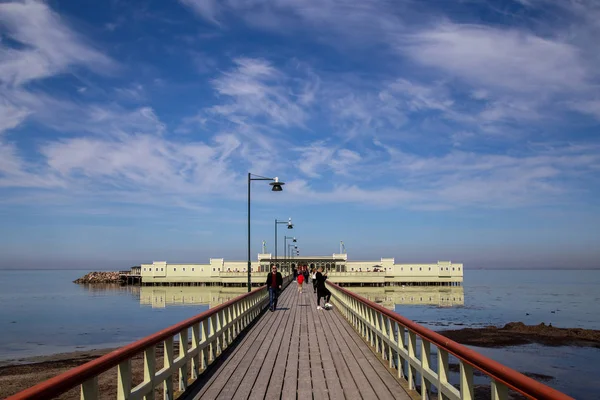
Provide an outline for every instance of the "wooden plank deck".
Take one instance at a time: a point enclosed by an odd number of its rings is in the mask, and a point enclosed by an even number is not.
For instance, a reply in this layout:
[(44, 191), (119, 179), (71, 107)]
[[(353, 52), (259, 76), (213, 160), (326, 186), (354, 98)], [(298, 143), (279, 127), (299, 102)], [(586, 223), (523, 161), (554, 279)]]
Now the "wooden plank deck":
[(296, 285), (293, 281), (280, 296), (277, 312), (266, 311), (239, 341), (229, 348), (223, 355), (180, 399), (317, 399), (396, 399), (409, 400), (410, 396), (360, 337), (336, 310), (316, 310), (316, 297), (310, 284), (305, 286), (303, 295), (298, 294)]

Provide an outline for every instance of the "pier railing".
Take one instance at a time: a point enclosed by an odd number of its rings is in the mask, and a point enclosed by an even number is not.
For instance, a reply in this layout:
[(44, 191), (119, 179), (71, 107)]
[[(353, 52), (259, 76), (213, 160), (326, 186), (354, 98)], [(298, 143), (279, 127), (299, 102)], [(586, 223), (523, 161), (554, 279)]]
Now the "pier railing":
[[(49, 399), (60, 395), (75, 387), (80, 386), (82, 400), (97, 400), (99, 396), (98, 376), (116, 367), (117, 399), (154, 399), (154, 390), (162, 385), (165, 399), (173, 399), (175, 394), (174, 378), (178, 377), (178, 390), (183, 391), (203, 372), (268, 305), (269, 298), (266, 286), (263, 286), (186, 320), (116, 350), (7, 398), (6, 400), (17, 400)], [(141, 383), (133, 388), (132, 371), (132, 359), (140, 354), (144, 356), (144, 377)], [(160, 344), (163, 348), (163, 367), (157, 371), (157, 358), (156, 349)], [(291, 280), (289, 276), (284, 279), (284, 288)], [(176, 357), (174, 350), (177, 343), (179, 352)]]
[[(474, 400), (474, 368), (490, 378), (491, 386), (491, 399), (496, 400), (507, 400), (509, 388), (531, 399), (573, 399), (563, 393), (530, 378), (420, 325), (402, 316), (335, 284), (327, 282), (332, 294), (332, 299), (337, 308), (354, 327), (388, 363), (389, 367), (396, 370), (399, 378), (407, 380), (410, 390), (417, 390), (417, 383), (420, 384), (421, 399), (431, 399), (433, 394), (432, 387), (436, 389), (438, 399), (463, 400)], [(456, 357), (460, 365), (459, 389), (449, 382), (449, 355)], [(432, 347), (437, 348), (437, 369), (432, 361)]]

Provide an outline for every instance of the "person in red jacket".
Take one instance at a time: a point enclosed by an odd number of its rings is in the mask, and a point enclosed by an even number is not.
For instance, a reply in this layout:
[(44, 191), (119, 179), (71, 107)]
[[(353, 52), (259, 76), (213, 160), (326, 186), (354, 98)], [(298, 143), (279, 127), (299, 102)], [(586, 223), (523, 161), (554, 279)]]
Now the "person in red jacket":
[(303, 286), (304, 278), (303, 274), (299, 274), (297, 277), (297, 283), (298, 293), (302, 294), (302, 290)]

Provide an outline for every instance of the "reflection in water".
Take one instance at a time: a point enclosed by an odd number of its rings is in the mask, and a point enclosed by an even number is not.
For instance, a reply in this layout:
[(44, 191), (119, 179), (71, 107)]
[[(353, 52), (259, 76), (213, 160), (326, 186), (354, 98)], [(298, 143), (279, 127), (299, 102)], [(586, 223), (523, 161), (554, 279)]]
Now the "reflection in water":
[(460, 286), (452, 287), (436, 287), (420, 286), (398, 287), (389, 286), (391, 287), (346, 287), (351, 291), (394, 311), (396, 305), (433, 305), (443, 307), (464, 306), (464, 287)]
[[(352, 291), (393, 311), (396, 305), (433, 305), (443, 307), (464, 306), (464, 287), (460, 286), (454, 287), (413, 287), (347, 287)], [(207, 305), (211, 308), (247, 292), (246, 288), (211, 286), (138, 286), (139, 292), (140, 304), (157, 308), (162, 308), (173, 305)]]
[(151, 286), (140, 286), (140, 305), (149, 306), (153, 308), (163, 308), (167, 306), (178, 305), (209, 305), (210, 308), (230, 300), (244, 293), (247, 293), (247, 288), (237, 287), (201, 286), (172, 286), (174, 287), (164, 286), (159, 287)]
[(97, 283), (93, 284), (80, 284), (79, 286), (83, 287), (86, 290), (93, 293), (112, 292), (117, 292), (130, 293), (133, 295), (139, 295), (140, 290), (140, 286), (134, 285), (124, 285), (111, 283), (109, 284), (100, 284)]

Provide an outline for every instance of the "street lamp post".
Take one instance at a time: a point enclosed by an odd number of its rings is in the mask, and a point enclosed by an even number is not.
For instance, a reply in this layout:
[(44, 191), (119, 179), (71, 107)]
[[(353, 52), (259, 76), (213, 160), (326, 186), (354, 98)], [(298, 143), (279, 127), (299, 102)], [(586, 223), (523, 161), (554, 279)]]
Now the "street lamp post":
[[(294, 245), (294, 243), (291, 243), (287, 244), (287, 256), (291, 259), (290, 262), (293, 262), (294, 260), (294, 256), (297, 251), (297, 245)], [(295, 243), (295, 240), (294, 241)], [(291, 267), (291, 264), (290, 265)]]
[[(296, 238), (294, 237), (292, 237), (284, 236), (284, 264), (287, 263), (287, 259), (290, 253), (289, 252), (289, 246), (287, 241), (291, 239), (293, 239), (294, 244), (296, 242)], [(288, 250), (287, 252), (285, 251)]]
[(248, 199), (247, 208), (248, 222), (247, 226), (248, 234), (248, 256), (247, 263), (248, 285), (248, 292), (252, 291), (251, 290), (251, 226), (250, 222), (251, 210), (250, 203), (251, 205), (251, 181), (256, 180), (273, 181), (269, 184), (272, 186), (272, 191), (278, 192), (283, 190), (282, 186), (286, 183), (279, 181), (278, 177), (272, 178), (265, 177), (257, 175), (254, 175), (249, 172), (248, 175)]
[(276, 219), (275, 220), (275, 263), (277, 264), (278, 257), (277, 256), (278, 249), (277, 248), (277, 228), (278, 224), (287, 224), (287, 228), (289, 229), (293, 229), (293, 226), (291, 217), (286, 221), (280, 221)]

